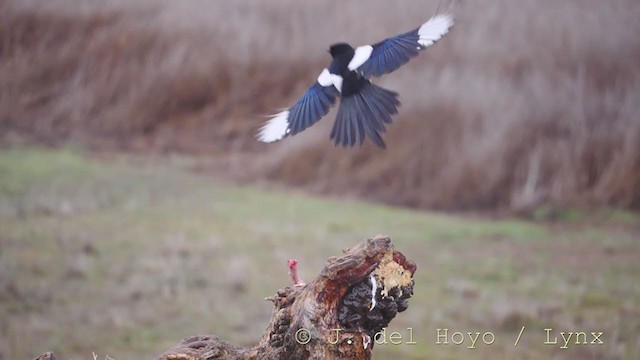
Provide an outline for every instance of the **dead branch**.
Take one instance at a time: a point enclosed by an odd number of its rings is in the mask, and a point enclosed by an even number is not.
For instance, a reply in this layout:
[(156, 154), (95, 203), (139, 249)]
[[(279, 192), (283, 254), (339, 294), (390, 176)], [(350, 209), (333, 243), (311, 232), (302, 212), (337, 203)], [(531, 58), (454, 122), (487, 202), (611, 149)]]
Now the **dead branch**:
[[(251, 348), (242, 348), (224, 341), (213, 335), (187, 337), (154, 360), (257, 360), (290, 359), (296, 360), (347, 359), (370, 359), (375, 342), (374, 335), (387, 326), (397, 313), (406, 310), (408, 298), (413, 294), (413, 278), (416, 268), (416, 264), (394, 249), (390, 238), (379, 236), (361, 242), (352, 248), (343, 250), (343, 256), (330, 258), (318, 277), (306, 285), (300, 281), (296, 281), (296, 286), (289, 286), (278, 290), (275, 295), (267, 299), (275, 304), (271, 320), (258, 344)], [(48, 353), (36, 359), (55, 359), (52, 353)], [(290, 269), (294, 270), (294, 263), (289, 262)]]

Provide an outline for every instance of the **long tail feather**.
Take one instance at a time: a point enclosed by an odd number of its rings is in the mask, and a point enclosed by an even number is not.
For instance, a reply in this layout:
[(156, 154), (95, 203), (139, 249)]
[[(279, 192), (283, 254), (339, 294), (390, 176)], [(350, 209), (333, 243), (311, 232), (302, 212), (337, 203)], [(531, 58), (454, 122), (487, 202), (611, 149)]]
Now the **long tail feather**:
[(366, 137), (370, 138), (373, 143), (382, 148), (387, 147), (379, 134), (386, 131), (385, 124), (391, 124), (393, 115), (397, 114), (397, 109), (400, 104), (397, 93), (382, 88), (371, 83), (367, 83), (359, 92), (341, 99), (340, 105), (330, 137), (334, 142), (336, 146), (339, 145), (346, 147), (351, 147), (355, 145), (356, 141), (361, 145)]

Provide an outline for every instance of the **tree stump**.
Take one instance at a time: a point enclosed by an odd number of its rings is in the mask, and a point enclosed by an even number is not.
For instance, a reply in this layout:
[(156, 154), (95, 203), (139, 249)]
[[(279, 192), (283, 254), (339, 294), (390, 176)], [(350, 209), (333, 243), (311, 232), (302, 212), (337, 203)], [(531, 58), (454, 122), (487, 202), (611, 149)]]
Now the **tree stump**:
[(187, 337), (154, 360), (266, 360), (283, 359), (306, 360), (355, 359), (370, 359), (375, 343), (375, 334), (387, 326), (397, 313), (407, 309), (407, 301), (413, 294), (415, 263), (394, 249), (390, 237), (377, 236), (363, 241), (349, 249), (343, 250), (343, 256), (330, 258), (318, 277), (306, 285), (298, 284), (279, 289), (274, 296), (266, 298), (275, 305), (271, 320), (258, 344), (251, 348), (242, 348), (224, 341), (213, 335)]

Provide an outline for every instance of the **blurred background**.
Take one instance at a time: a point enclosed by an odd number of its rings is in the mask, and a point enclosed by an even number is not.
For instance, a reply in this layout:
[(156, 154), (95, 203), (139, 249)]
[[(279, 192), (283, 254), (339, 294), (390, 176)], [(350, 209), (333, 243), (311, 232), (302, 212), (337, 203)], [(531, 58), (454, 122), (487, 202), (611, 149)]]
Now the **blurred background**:
[[(267, 325), (272, 306), (261, 300), (289, 282), (285, 260), (297, 257), (304, 280), (319, 273), (326, 258), (378, 232), (392, 236), (397, 248), (417, 261), (416, 292), (408, 311), (391, 322), (392, 331), (412, 328), (416, 345), (382, 345), (374, 350), (374, 358), (429, 359), (640, 359), (640, 13), (638, 0), (473, 0), (460, 3), (453, 32), (404, 67), (375, 82), (399, 93), (403, 106), (385, 135), (387, 151), (366, 143), (362, 148), (338, 149), (328, 140), (335, 112), (305, 132), (275, 144), (261, 144), (253, 137), (267, 115), (293, 104), (331, 60), (326, 50), (334, 42), (369, 44), (418, 26), (449, 3), (426, 0), (385, 1), (205, 0), (0, 0), (0, 359), (29, 358), (53, 350), (63, 359), (153, 357), (189, 334), (212, 333), (243, 346), (255, 343)], [(436, 327), (460, 332), (490, 331), (496, 334), (495, 345), (474, 348), (436, 345)], [(604, 346), (544, 346), (546, 327), (564, 331), (603, 331)], [(522, 325), (528, 328), (519, 347), (512, 346)]]

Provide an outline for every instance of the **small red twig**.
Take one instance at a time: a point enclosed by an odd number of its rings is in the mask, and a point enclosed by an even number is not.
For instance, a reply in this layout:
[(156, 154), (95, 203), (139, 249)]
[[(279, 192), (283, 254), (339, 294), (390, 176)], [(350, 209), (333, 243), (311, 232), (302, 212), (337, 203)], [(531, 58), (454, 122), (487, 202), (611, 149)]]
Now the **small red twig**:
[(298, 261), (294, 259), (289, 259), (291, 260), (288, 260), (289, 271), (289, 275), (290, 275), (295, 287), (301, 287), (306, 285), (306, 283), (299, 277), (297, 267)]

